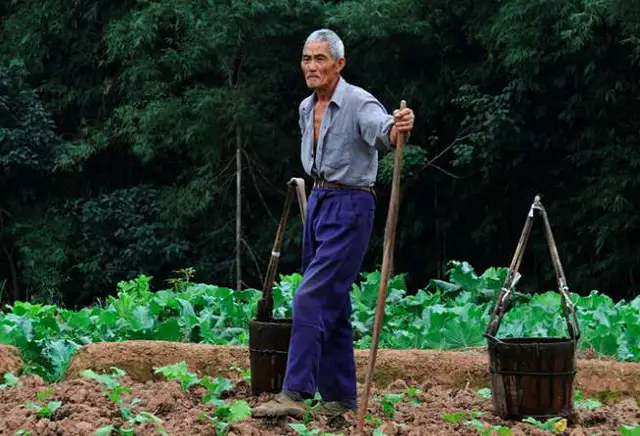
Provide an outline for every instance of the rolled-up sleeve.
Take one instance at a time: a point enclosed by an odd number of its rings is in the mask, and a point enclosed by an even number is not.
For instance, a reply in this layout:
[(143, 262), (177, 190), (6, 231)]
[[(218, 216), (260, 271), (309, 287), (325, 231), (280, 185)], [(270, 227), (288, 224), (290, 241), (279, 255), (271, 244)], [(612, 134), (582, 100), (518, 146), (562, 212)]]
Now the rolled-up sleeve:
[(390, 150), (393, 147), (389, 137), (389, 131), (393, 124), (393, 117), (389, 114), (381, 103), (372, 96), (368, 96), (361, 102), (358, 112), (358, 123), (361, 135), (365, 142), (370, 146), (382, 151)]

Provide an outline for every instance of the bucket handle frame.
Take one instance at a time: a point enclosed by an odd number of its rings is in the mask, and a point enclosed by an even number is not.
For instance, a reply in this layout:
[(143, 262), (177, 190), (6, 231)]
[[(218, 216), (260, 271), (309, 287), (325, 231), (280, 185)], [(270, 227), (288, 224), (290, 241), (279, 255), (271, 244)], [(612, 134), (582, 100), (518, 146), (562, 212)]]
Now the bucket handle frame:
[(546, 211), (540, 200), (540, 195), (536, 195), (528, 213), (523, 230), (506, 277), (495, 305), (492, 311), (489, 323), (483, 336), (490, 340), (500, 342), (496, 337), (503, 317), (507, 311), (513, 289), (521, 276), (518, 271), (530, 235), (536, 210), (542, 215), (545, 228), (545, 232), (561, 298), (562, 310), (567, 323), (568, 332), (573, 341), (577, 342), (581, 336), (573, 302), (570, 297), (569, 290)]
[(262, 298), (258, 301), (256, 315), (256, 320), (265, 322), (273, 319), (273, 300), (272, 289), (276, 274), (280, 256), (281, 246), (288, 217), (293, 199), (294, 191), (297, 196), (302, 221), (304, 225), (307, 207), (307, 200), (305, 188), (305, 181), (301, 178), (292, 178), (287, 182), (288, 188), (282, 213), (276, 234), (267, 271), (263, 285), (263, 289)]

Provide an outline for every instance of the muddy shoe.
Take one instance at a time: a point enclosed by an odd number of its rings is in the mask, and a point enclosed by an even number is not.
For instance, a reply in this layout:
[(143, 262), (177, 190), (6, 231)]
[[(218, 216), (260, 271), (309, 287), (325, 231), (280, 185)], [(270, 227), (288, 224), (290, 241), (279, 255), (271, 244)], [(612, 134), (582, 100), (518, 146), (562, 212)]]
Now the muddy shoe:
[(358, 410), (355, 408), (346, 407), (343, 403), (336, 401), (326, 402), (321, 403), (318, 407), (314, 409), (312, 413), (315, 415), (325, 416), (333, 418), (334, 417), (340, 416), (348, 412)]
[(296, 401), (283, 394), (278, 394), (274, 399), (252, 409), (251, 413), (254, 418), (287, 416), (298, 417), (302, 417), (307, 409), (307, 407), (303, 401)]

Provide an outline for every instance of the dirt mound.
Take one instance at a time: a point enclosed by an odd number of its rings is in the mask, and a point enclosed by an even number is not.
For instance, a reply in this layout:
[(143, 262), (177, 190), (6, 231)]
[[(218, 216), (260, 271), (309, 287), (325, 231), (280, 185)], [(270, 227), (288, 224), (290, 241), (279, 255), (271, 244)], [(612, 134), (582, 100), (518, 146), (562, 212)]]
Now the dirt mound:
[[(191, 370), (201, 375), (232, 377), (235, 367), (249, 368), (249, 352), (246, 346), (224, 346), (156, 341), (128, 341), (115, 343), (98, 343), (85, 346), (76, 353), (67, 370), (66, 379), (76, 378), (83, 369), (90, 368), (99, 371), (108, 371), (111, 366), (122, 367), (135, 381), (160, 380), (160, 376), (153, 375), (153, 367), (165, 365), (185, 360)], [(433, 386), (438, 385), (454, 388), (479, 388), (488, 385), (488, 356), (484, 353), (476, 351), (461, 352), (428, 350), (395, 350), (381, 349), (378, 354), (374, 376), (374, 384), (384, 387), (394, 380), (401, 379), (408, 383)], [(640, 363), (623, 363), (606, 360), (579, 360), (576, 387), (590, 395), (597, 392), (627, 394), (640, 397)], [(369, 350), (356, 350), (358, 380), (363, 383), (366, 372)]]
[(23, 362), (20, 356), (19, 349), (13, 346), (9, 345), (0, 344), (0, 382), (4, 381), (3, 380), (3, 376), (5, 372), (10, 372), (16, 375), (21, 374), (23, 366)]
[(84, 369), (90, 368), (97, 372), (110, 371), (110, 367), (115, 366), (121, 368), (134, 380), (139, 381), (160, 380), (164, 377), (153, 373), (153, 367), (173, 364), (183, 360), (188, 363), (190, 371), (196, 372), (200, 376), (204, 375), (230, 377), (238, 372), (231, 369), (234, 365), (249, 368), (249, 356), (247, 347), (220, 346), (162, 341), (142, 341), (107, 342), (91, 344), (83, 347), (76, 352), (67, 369), (65, 379), (77, 378)]
[[(463, 411), (483, 414), (477, 417), (486, 425), (500, 425), (512, 428), (514, 435), (538, 435), (547, 434), (526, 423), (505, 421), (494, 415), (490, 401), (469, 390), (407, 384), (404, 380), (399, 380), (382, 390), (374, 388), (371, 393), (370, 410), (374, 418), (381, 421), (381, 427), (387, 436), (460, 435), (475, 435), (477, 431), (464, 423), (468, 418), (454, 424), (443, 419), (442, 414), (455, 414)], [(105, 397), (103, 387), (94, 381), (80, 378), (52, 385), (52, 395), (45, 401), (61, 401), (61, 406), (49, 417), (39, 417), (24, 405), (29, 401), (44, 405), (35, 396), (48, 388), (38, 377), (22, 377), (17, 388), (0, 390), (0, 415), (2, 423), (0, 435), (13, 435), (17, 430), (25, 429), (35, 436), (82, 436), (95, 434), (97, 428), (108, 425), (120, 426), (123, 422), (121, 411), (114, 402)], [(214, 424), (208, 419), (199, 417), (202, 412), (213, 415), (214, 407), (201, 401), (205, 392), (200, 386), (184, 391), (177, 382), (136, 382), (124, 376), (119, 383), (132, 387), (131, 392), (124, 394), (122, 398), (127, 406), (134, 397), (141, 401), (132, 408), (133, 416), (142, 411), (153, 413), (159, 419), (169, 435), (214, 435)], [(565, 435), (617, 434), (616, 429), (618, 425), (638, 423), (640, 416), (640, 409), (635, 400), (628, 398), (592, 412), (579, 411), (580, 423), (567, 429)], [(232, 424), (228, 436), (292, 436), (298, 434), (288, 425), (299, 421), (288, 418), (279, 420), (260, 420), (250, 419)], [(355, 436), (356, 413), (347, 415), (345, 420), (327, 421), (323, 418), (306, 422), (306, 429), (320, 428), (336, 435)], [(267, 396), (260, 399), (250, 397), (248, 386), (240, 381), (235, 389), (224, 396), (228, 399), (245, 399), (252, 407)], [(405, 393), (405, 399), (390, 407), (388, 402), (384, 408), (380, 396), (392, 393)], [(159, 434), (150, 422), (135, 426), (136, 435), (149, 436)], [(413, 393), (407, 390), (408, 386), (420, 388), (422, 392)], [(367, 432), (370, 436), (374, 423), (367, 421)]]
[[(373, 382), (380, 386), (385, 386), (395, 380), (401, 379), (408, 383), (415, 382), (421, 384), (425, 383), (456, 388), (487, 386), (488, 380), (488, 362), (481, 352), (449, 352), (433, 350), (403, 350), (379, 349), (377, 354)], [(356, 350), (357, 377), (360, 382), (364, 382), (368, 364), (369, 350)]]

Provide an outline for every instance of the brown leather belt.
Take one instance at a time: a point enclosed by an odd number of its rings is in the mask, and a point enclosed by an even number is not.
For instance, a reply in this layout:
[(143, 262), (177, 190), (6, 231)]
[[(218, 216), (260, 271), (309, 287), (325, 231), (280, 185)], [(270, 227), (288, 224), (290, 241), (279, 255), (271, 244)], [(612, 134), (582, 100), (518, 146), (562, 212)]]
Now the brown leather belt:
[(367, 187), (348, 185), (333, 182), (329, 182), (325, 180), (314, 180), (313, 188), (343, 189), (360, 190), (372, 193), (372, 195), (376, 196), (375, 189), (372, 187)]

